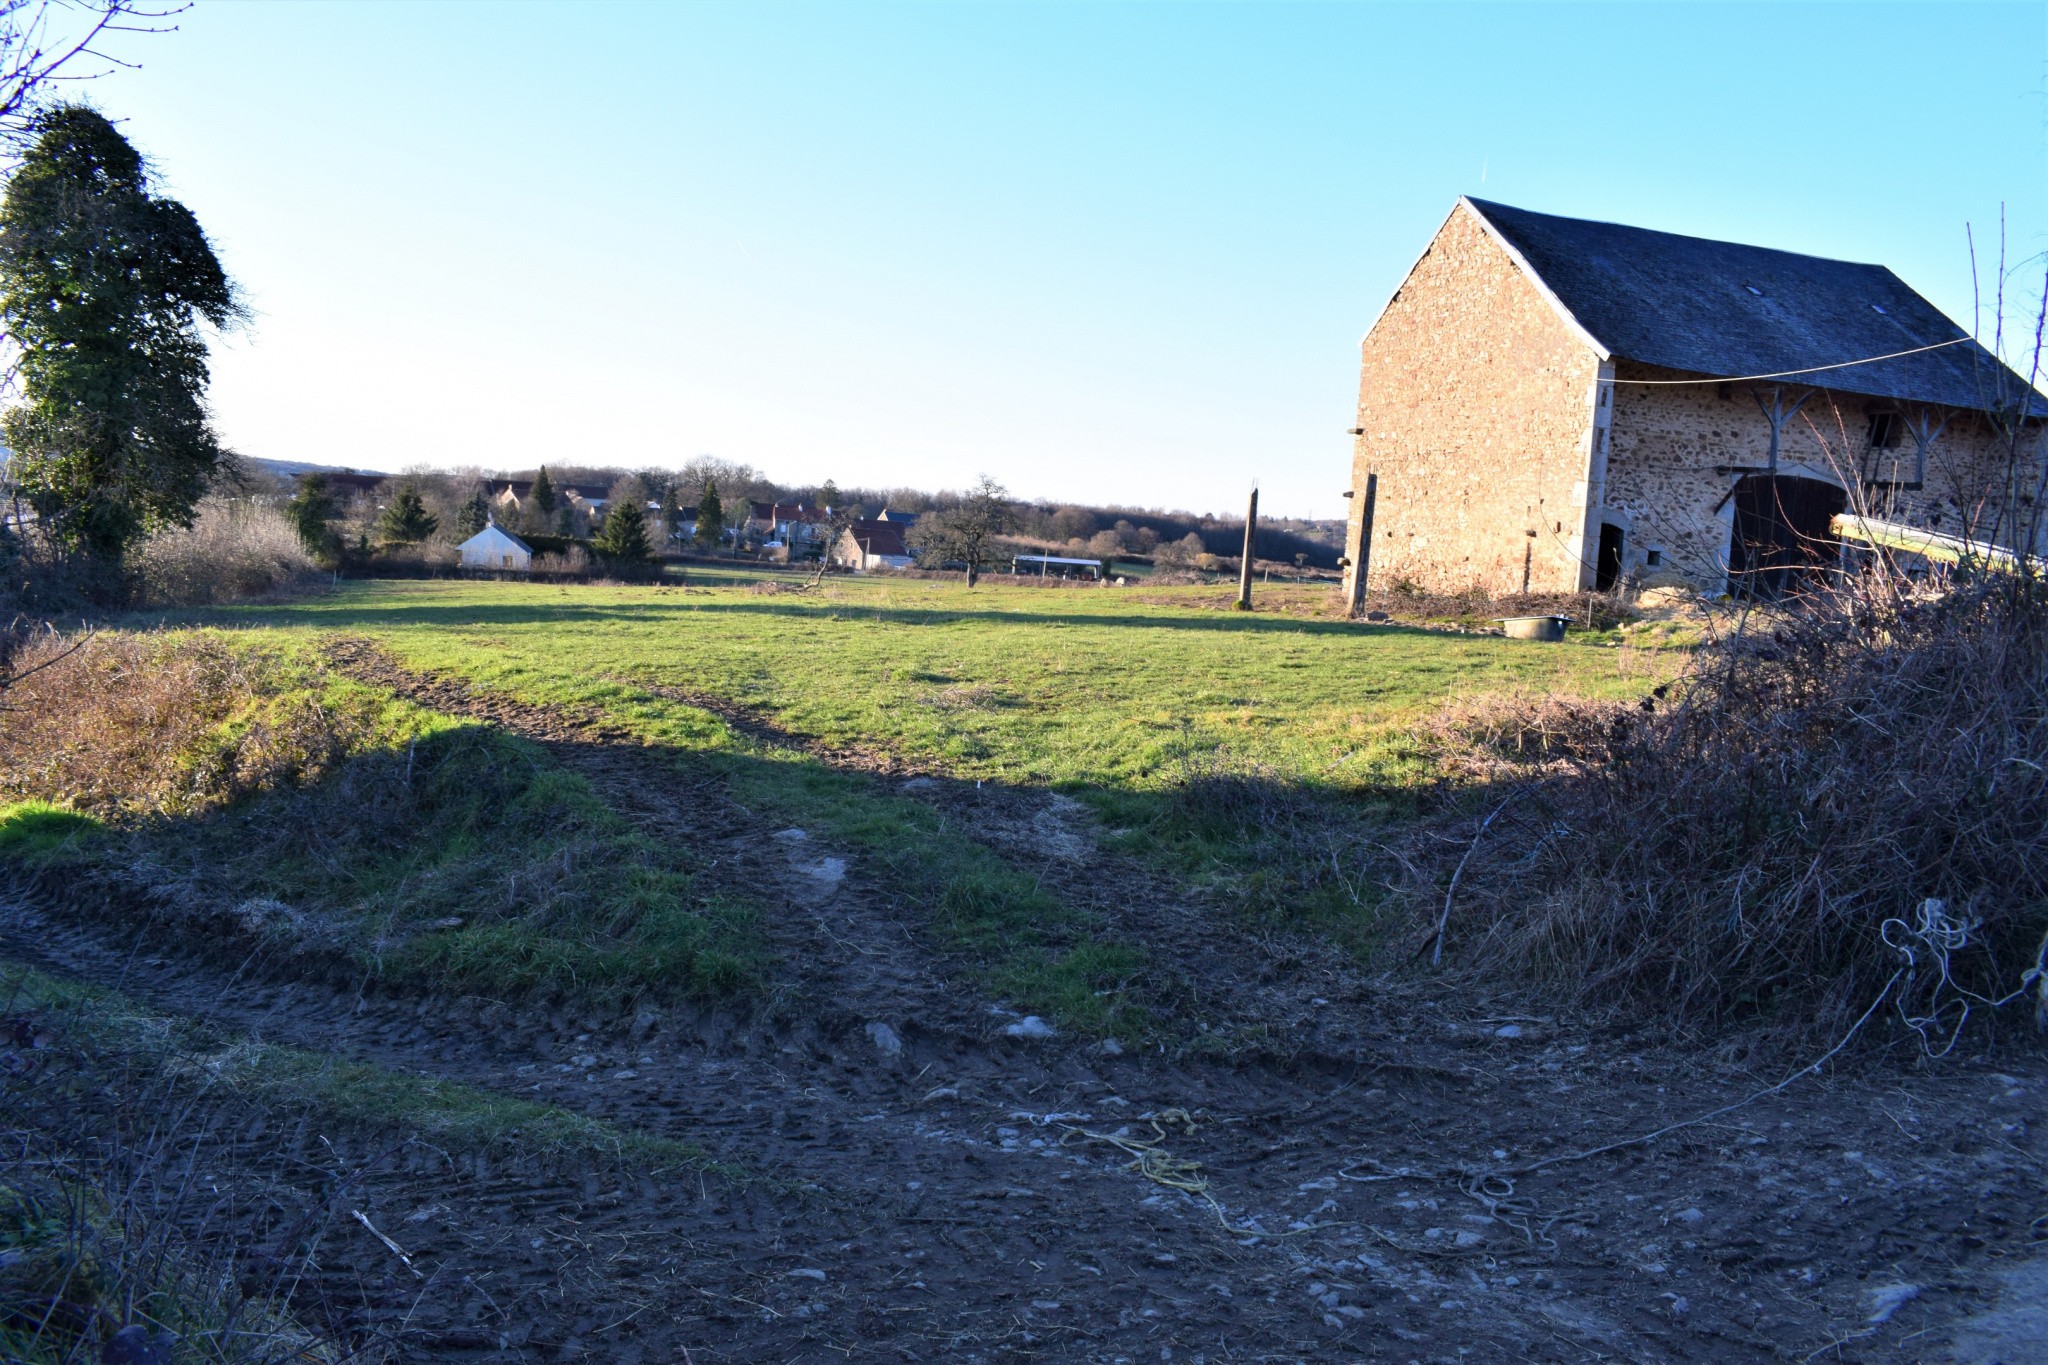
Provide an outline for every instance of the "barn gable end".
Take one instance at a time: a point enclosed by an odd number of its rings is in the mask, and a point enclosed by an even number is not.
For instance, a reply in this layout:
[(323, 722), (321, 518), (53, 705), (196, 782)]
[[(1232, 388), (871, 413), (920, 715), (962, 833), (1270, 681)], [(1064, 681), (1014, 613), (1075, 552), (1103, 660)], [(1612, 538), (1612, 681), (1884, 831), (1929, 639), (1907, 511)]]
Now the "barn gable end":
[[(1371, 552), (1372, 581), (1454, 591), (1477, 587), (1493, 593), (1569, 590), (1579, 582), (1601, 365), (1597, 344), (1468, 203), (1460, 201), (1364, 338), (1352, 486), (1362, 489), (1366, 473), (1378, 474), (1377, 530)], [(1352, 510), (1354, 551), (1361, 506)]]

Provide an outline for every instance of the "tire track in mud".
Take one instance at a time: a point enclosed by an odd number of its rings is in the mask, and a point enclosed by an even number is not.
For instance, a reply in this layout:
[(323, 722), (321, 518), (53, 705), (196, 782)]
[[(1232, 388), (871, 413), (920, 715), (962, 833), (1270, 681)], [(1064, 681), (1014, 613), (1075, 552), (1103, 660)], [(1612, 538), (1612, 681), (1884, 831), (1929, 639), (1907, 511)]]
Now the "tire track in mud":
[(771, 715), (731, 699), (619, 675), (618, 684), (711, 713), (733, 730), (759, 745), (803, 754), (828, 767), (892, 783), (895, 794), (920, 801), (941, 813), (951, 835), (973, 841), (1034, 876), (1040, 886), (1091, 918), (1114, 940), (1141, 947), (1147, 956), (1148, 1001), (1180, 1020), (1256, 1033), (1269, 1052), (1290, 1056), (1307, 1049), (1326, 1062), (1348, 1063), (1374, 1036), (1356, 1025), (1370, 1015), (1386, 991), (1326, 938), (1271, 929), (1253, 933), (1223, 909), (1137, 857), (1104, 850), (1092, 810), (1064, 794), (992, 780), (968, 780), (878, 746), (841, 747), (787, 728)]
[(978, 1032), (986, 1027), (939, 971), (947, 956), (926, 941), (920, 925), (900, 914), (852, 859), (827, 869), (827, 854), (732, 801), (722, 779), (670, 760), (594, 709), (532, 705), (443, 676), (412, 672), (368, 640), (330, 641), (326, 656), (339, 671), (439, 713), (493, 725), (538, 744), (562, 767), (585, 778), (613, 810), (654, 837), (698, 850), (765, 908), (759, 923), (784, 974), (782, 989), (802, 1002), (781, 1001), (777, 1013), (824, 1014), (846, 1024), (915, 1016), (934, 1026)]
[[(1116, 1088), (1083, 1064), (906, 1042), (905, 1055), (889, 1059), (860, 1041), (737, 1032), (724, 1048), (650, 1018), (614, 1032), (569, 1013), (545, 1019), (484, 1000), (426, 1001), (269, 978), (258, 958), (236, 973), (52, 918), (14, 901), (0, 903), (0, 952), (43, 969), (104, 984), (163, 1009), (247, 1036), (559, 1105), (615, 1124), (694, 1142), (756, 1176), (735, 1186), (691, 1173), (654, 1179), (627, 1170), (479, 1160), (457, 1172), (379, 1171), (378, 1224), (438, 1277), (465, 1284), (498, 1273), (542, 1305), (531, 1318), (497, 1314), (510, 1359), (573, 1351), (593, 1319), (646, 1306), (648, 1286), (604, 1273), (610, 1262), (587, 1251), (592, 1221), (606, 1238), (658, 1237), (692, 1248), (688, 1276), (662, 1292), (668, 1327), (639, 1329), (656, 1359), (686, 1344), (698, 1360), (825, 1359), (851, 1347), (928, 1359), (1114, 1358), (1145, 1342), (1267, 1344), (1271, 1359), (1294, 1357), (1301, 1312), (1258, 1303), (1250, 1311), (1184, 1282), (1208, 1270), (1240, 1279), (1248, 1254), (1185, 1200), (1151, 1198), (1119, 1159), (1004, 1137), (1021, 1106), (1099, 1111)], [(373, 1246), (357, 1247), (373, 1280), (392, 1276)], [(1061, 1357), (1060, 1341), (1097, 1343), (1076, 1355)], [(474, 1294), (447, 1313), (475, 1314)]]
[[(2018, 1152), (2028, 1121), (2048, 1132), (2048, 1067), (2033, 1065), (2003, 1093), (2008, 1137), (1947, 1163), (1987, 1107), (1970, 1075), (1930, 1087), (1929, 1120), (1872, 1108), (1897, 1088), (1882, 1077), (1760, 1104), (1735, 1130), (1551, 1172), (1513, 1192), (1466, 1192), (1430, 1173), (1497, 1147), (1521, 1157), (1592, 1143), (1728, 1098), (1744, 1081), (1680, 1057), (1594, 1048), (1531, 1027), (1517, 1040), (1440, 1012), (1354, 1025), (1355, 1048), (1315, 1040), (1284, 1067), (1012, 1043), (990, 1034), (979, 1005), (913, 963), (900, 1000), (855, 947), (798, 958), (796, 996), (753, 1016), (677, 1009), (628, 1021), (480, 999), (435, 999), (292, 980), (289, 960), (206, 961), (139, 906), (51, 908), (0, 898), (0, 951), (244, 1034), (525, 1097), (700, 1145), (762, 1178), (735, 1186), (685, 1173), (504, 1159), (437, 1162), (414, 1151), (360, 1176), (368, 1210), (434, 1277), (423, 1299), (375, 1244), (335, 1235), (333, 1297), (356, 1301), (367, 1324), (419, 1324), (397, 1358), (792, 1360), (1155, 1360), (1454, 1359), (1716, 1359), (1805, 1354), (1863, 1319), (1858, 1278), (1875, 1273), (1968, 1284), (1959, 1266), (1998, 1209), (2024, 1206), (2040, 1160)], [(525, 724), (663, 835), (760, 855), (765, 824), (596, 715), (576, 719), (401, 673), (405, 693), (437, 710)], [(1131, 1170), (1131, 1151), (1071, 1131), (1151, 1137), (1140, 1114), (1191, 1111), (1195, 1133), (1167, 1124), (1164, 1155), (1197, 1162), (1236, 1229), (1252, 1218), (1272, 1236), (1233, 1233), (1205, 1203)], [(916, 923), (862, 901), (848, 943), (922, 954)], [(1906, 1173), (1842, 1194), (1840, 1133), (1854, 1133), (1856, 1169)], [(886, 1052), (863, 1029), (886, 1006), (901, 1050)], [(807, 955), (824, 935), (792, 913), (785, 942)], [(252, 1141), (233, 1159), (259, 1173), (280, 1158)], [(1860, 1339), (1867, 1360), (1918, 1358)], [(771, 853), (748, 867), (781, 877)]]

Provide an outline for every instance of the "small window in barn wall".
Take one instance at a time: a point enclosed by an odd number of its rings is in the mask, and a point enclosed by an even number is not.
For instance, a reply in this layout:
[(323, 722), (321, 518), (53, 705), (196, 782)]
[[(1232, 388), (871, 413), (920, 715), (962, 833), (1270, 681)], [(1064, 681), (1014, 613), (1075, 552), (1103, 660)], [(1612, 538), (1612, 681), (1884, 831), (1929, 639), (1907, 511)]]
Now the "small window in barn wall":
[(1890, 449), (1898, 446), (1900, 437), (1898, 414), (1890, 412), (1876, 412), (1871, 415), (1869, 429), (1869, 448), (1874, 449)]
[(1646, 567), (1654, 569), (1662, 566), (1664, 553), (1662, 547), (1650, 547), (1645, 550), (1645, 561)]

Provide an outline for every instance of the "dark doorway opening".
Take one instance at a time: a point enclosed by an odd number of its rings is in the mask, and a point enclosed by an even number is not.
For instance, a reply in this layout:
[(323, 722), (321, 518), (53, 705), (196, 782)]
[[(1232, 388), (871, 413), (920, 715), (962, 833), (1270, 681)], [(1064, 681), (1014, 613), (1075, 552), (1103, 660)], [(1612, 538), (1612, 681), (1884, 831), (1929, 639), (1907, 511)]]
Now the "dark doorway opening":
[(1614, 590), (1621, 578), (1625, 537), (1625, 530), (1619, 525), (1603, 522), (1600, 532), (1596, 561), (1596, 591), (1607, 592)]
[(1845, 490), (1825, 481), (1785, 475), (1748, 475), (1739, 480), (1733, 496), (1734, 524), (1730, 548), (1730, 591), (1736, 595), (1773, 600), (1805, 591), (1841, 566), (1841, 545), (1830, 524), (1846, 507)]

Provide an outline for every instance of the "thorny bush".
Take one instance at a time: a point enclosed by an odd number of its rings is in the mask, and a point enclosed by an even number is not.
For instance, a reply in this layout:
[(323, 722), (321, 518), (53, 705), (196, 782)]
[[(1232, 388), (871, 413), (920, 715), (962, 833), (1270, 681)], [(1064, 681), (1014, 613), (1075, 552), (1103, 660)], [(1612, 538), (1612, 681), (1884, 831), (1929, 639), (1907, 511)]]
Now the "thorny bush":
[(2036, 581), (2005, 578), (1958, 585), (1942, 595), (1896, 593), (1866, 582), (1810, 599), (1703, 649), (1688, 677), (1634, 705), (1512, 701), (1503, 712), (1467, 712), (1451, 747), (1457, 765), (1487, 778), (1460, 815), (1425, 828), (1408, 843), (1400, 888), (1413, 913), (1412, 952), (1425, 957), (1444, 932), (1451, 960), (1485, 977), (1535, 979), (1581, 1004), (1701, 1027), (1763, 1012), (1836, 1027), (1888, 989), (1897, 1015), (1936, 1050), (1951, 1044), (1974, 1005), (2031, 992), (2048, 1009), (2048, 981), (2038, 973), (2048, 921), (2048, 595)]

